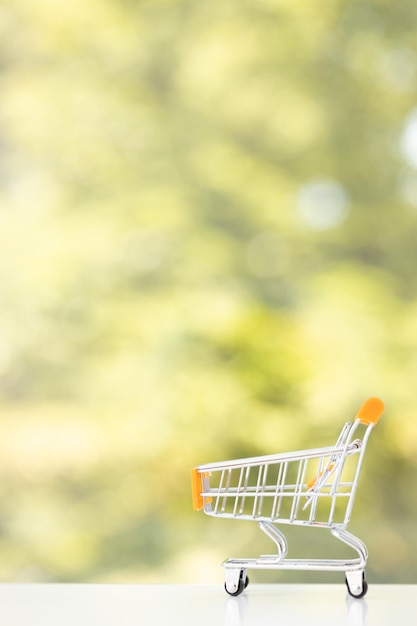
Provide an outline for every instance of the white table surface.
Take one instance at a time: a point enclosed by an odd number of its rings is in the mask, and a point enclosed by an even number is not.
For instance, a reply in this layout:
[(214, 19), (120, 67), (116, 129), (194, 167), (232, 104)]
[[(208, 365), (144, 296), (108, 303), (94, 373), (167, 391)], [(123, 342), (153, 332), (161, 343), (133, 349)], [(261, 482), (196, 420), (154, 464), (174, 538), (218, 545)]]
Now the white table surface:
[(158, 585), (44, 584), (1, 584), (0, 589), (0, 623), (9, 626), (150, 626), (168, 624), (182, 626), (203, 626), (211, 624), (223, 626), (277, 625), (288, 626), (304, 625), (315, 626), (415, 626), (417, 622), (417, 585), (370, 585), (367, 597), (359, 601), (348, 597), (344, 584), (324, 585), (250, 584), (244, 593), (236, 598), (228, 596), (219, 585)]

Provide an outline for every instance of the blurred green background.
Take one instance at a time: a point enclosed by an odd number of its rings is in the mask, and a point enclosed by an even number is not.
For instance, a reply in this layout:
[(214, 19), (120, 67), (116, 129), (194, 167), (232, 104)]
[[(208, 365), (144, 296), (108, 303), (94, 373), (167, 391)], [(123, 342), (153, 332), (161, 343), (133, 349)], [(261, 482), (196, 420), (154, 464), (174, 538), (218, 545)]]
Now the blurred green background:
[[(0, 9), (0, 581), (222, 582), (221, 560), (231, 556), (255, 556), (266, 549), (255, 524), (212, 519), (191, 509), (189, 468), (206, 462), (331, 444), (368, 395), (379, 395), (387, 405), (385, 415), (370, 439), (350, 529), (369, 547), (368, 581), (415, 583), (417, 574), (416, 499), (417, 457), (417, 79), (417, 2), (274, 0), (73, 0), (69, 2), (5, 0)], [(326, 557), (327, 539), (302, 528), (294, 543), (305, 557), (314, 550)], [(264, 580), (312, 580), (305, 574), (282, 573)], [(315, 581), (339, 580), (341, 575), (315, 574)]]

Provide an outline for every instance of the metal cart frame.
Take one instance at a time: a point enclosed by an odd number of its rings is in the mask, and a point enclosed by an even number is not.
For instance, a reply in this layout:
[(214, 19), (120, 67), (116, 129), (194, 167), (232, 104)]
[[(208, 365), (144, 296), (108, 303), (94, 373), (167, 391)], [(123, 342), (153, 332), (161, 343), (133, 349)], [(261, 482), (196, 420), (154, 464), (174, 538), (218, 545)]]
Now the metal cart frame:
[[(225, 588), (228, 594), (237, 596), (245, 589), (249, 581), (247, 574), (248, 569), (343, 571), (349, 594), (358, 599), (366, 594), (368, 586), (365, 577), (365, 568), (368, 557), (367, 548), (361, 540), (346, 530), (351, 517), (358, 481), (369, 436), (384, 411), (384, 403), (378, 398), (369, 398), (362, 406), (353, 421), (345, 424), (334, 446), (200, 465), (192, 470), (193, 507), (215, 517), (256, 521), (261, 529), (273, 542), (276, 550), (275, 554), (246, 559), (232, 558), (223, 562), (225, 573)], [(355, 551), (358, 556), (350, 559), (287, 559), (288, 545), (285, 535), (277, 526), (286, 524), (330, 529), (332, 535)]]

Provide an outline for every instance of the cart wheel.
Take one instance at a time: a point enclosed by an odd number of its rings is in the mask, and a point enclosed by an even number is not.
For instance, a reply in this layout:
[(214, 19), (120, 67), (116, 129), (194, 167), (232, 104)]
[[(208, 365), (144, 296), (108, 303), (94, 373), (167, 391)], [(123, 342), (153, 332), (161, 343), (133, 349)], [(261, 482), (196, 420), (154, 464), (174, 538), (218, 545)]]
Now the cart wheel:
[(249, 583), (249, 577), (246, 575), (245, 577), (245, 571), (241, 569), (237, 588), (234, 592), (229, 591), (227, 587), (227, 586), (226, 582), (224, 586), (225, 590), (229, 595), (234, 597), (238, 596), (245, 590)]
[(357, 592), (353, 592), (349, 586), (349, 583), (347, 577), (345, 577), (345, 580), (347, 588), (349, 595), (353, 597), (354, 598), (359, 599), (363, 598), (366, 594), (368, 590), (368, 586), (367, 582), (365, 578), (365, 574), (363, 571), (362, 576), (362, 588), (361, 590)]

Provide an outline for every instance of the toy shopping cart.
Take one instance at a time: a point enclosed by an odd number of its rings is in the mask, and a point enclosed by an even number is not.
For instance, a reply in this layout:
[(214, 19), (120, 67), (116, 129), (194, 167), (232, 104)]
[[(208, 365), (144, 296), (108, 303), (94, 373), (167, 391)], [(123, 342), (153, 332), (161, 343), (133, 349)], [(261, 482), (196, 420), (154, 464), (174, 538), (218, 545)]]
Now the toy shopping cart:
[[(256, 521), (263, 532), (274, 542), (277, 552), (272, 555), (263, 555), (258, 558), (242, 559), (228, 559), (223, 564), (225, 571), (225, 589), (229, 595), (238, 596), (249, 583), (247, 569), (280, 569), (330, 571), (343, 571), (349, 594), (357, 599), (363, 597), (367, 591), (365, 572), (368, 554), (364, 543), (346, 530), (351, 516), (358, 480), (369, 435), (384, 411), (383, 402), (377, 398), (370, 398), (362, 405), (353, 422), (345, 423), (335, 446), (200, 465), (192, 470), (193, 505), (195, 510), (203, 509), (206, 514), (216, 517)], [(285, 536), (276, 526), (284, 524), (328, 528), (332, 535), (355, 550), (358, 556), (351, 559), (287, 559), (288, 545)]]

